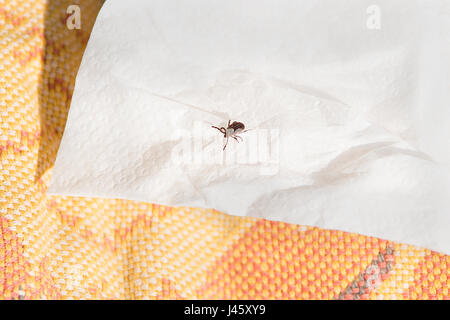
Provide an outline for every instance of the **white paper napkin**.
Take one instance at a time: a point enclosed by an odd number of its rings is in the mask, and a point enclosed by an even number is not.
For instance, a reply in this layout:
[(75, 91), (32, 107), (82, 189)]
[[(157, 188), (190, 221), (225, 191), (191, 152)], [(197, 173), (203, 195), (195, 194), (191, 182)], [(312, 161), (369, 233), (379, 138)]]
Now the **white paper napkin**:
[[(383, 1), (305, 0), (177, 0), (129, 1), (108, 0), (99, 14), (80, 67), (68, 120), (49, 187), (49, 194), (133, 199), (168, 205), (213, 208), (234, 215), (245, 215), (358, 233), (425, 247), (450, 254), (450, 42), (449, 3), (445, 1)], [(230, 138), (226, 150), (222, 151), (223, 136), (214, 126), (226, 126), (228, 120), (243, 122), (249, 131), (241, 134), (243, 142)]]

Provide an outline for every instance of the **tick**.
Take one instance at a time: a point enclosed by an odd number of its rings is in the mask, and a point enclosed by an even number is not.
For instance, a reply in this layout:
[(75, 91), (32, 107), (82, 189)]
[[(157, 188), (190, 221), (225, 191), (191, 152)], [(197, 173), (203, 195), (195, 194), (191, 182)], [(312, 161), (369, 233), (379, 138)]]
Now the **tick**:
[(228, 123), (227, 128), (223, 127), (218, 128), (220, 127), (213, 126), (211, 127), (218, 130), (222, 133), (224, 134), (224, 138), (226, 139), (226, 142), (223, 148), (224, 151), (228, 143), (228, 140), (230, 137), (234, 139), (239, 143), (238, 137), (243, 142), (243, 138), (237, 134), (239, 134), (247, 131), (249, 130), (245, 130), (245, 126), (242, 122), (234, 121), (234, 122), (230, 124), (231, 120), (228, 120)]

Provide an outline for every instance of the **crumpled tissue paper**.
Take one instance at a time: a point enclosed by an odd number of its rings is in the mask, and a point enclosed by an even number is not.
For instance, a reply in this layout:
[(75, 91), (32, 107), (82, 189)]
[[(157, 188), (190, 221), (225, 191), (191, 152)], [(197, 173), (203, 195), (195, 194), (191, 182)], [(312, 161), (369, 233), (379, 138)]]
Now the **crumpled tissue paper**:
[[(450, 43), (449, 2), (443, 1), (373, 1), (277, 0), (179, 0), (127, 1), (106, 1), (97, 19), (79, 70), (67, 123), (48, 190), (49, 194), (134, 199), (166, 205), (212, 208), (234, 215), (261, 217), (274, 220), (353, 232), (424, 247), (450, 254)], [(227, 140), (218, 128), (227, 127), (229, 120), (244, 123), (246, 131)]]

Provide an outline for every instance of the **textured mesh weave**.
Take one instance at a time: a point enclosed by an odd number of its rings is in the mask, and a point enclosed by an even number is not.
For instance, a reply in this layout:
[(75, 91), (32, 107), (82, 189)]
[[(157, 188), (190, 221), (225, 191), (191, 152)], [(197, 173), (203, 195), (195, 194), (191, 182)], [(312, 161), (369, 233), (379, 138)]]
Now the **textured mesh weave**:
[[(248, 218), (232, 217), (213, 210), (174, 208), (124, 200), (47, 196), (46, 190), (66, 120), (77, 70), (93, 24), (102, 2), (93, 0), (34, 0), (0, 0), (0, 298), (5, 299), (144, 299), (223, 298), (256, 299), (449, 299), (450, 257), (424, 249), (355, 234)], [(80, 4), (82, 25), (80, 30), (68, 30), (65, 23), (67, 17), (66, 10), (70, 4)]]

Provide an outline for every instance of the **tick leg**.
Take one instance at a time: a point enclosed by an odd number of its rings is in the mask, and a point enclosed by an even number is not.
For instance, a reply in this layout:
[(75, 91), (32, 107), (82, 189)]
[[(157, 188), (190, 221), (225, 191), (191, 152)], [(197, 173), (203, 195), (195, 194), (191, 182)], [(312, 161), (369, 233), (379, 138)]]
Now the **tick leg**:
[(220, 132), (224, 134), (224, 137), (226, 133), (226, 129), (223, 127), (219, 128), (215, 126), (211, 126), (211, 127), (216, 129), (220, 131)]
[(230, 127), (230, 124), (231, 120), (228, 120), (228, 124), (227, 127)]
[(239, 144), (239, 139), (238, 141), (237, 136), (232, 136), (233, 140), (234, 138)]
[(243, 140), (244, 139), (240, 136), (237, 135), (232, 138), (235, 138), (237, 140), (236, 138), (240, 138), (242, 142)]
[(223, 148), (223, 152), (224, 151), (228, 143), (228, 136), (226, 139), (226, 142)]

